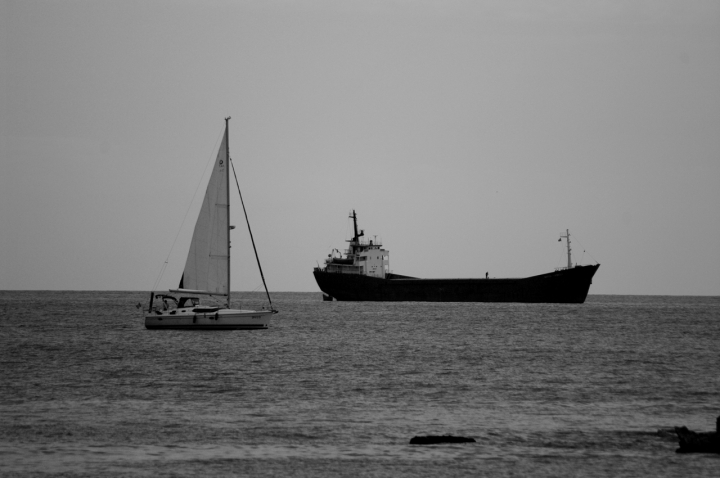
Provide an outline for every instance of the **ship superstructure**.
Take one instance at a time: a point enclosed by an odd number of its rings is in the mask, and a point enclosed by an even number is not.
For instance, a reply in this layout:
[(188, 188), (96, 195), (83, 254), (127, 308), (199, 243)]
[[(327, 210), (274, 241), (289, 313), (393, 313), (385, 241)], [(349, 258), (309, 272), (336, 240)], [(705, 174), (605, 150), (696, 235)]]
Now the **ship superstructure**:
[[(348, 240), (349, 246), (343, 255), (338, 250), (334, 249), (325, 261), (326, 266), (324, 270), (329, 273), (356, 274), (378, 278), (385, 278), (389, 271), (389, 252), (382, 248), (382, 244), (375, 239), (373, 240), (364, 240), (364, 230), (358, 230), (357, 221), (357, 216), (354, 209), (350, 217), (353, 221), (353, 228), (354, 234), (352, 239)], [(339, 256), (335, 256), (336, 252)]]

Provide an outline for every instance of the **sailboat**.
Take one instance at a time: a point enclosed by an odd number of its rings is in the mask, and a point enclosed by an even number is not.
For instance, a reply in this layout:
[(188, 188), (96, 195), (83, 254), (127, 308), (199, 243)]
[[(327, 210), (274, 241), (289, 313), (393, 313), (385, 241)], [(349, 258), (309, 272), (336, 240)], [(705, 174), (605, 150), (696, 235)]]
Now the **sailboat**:
[[(277, 312), (272, 305), (248, 221), (248, 229), (262, 279), (270, 305), (269, 309), (257, 310), (232, 309), (230, 291), (230, 231), (235, 227), (230, 225), (230, 191), (229, 116), (225, 121), (225, 132), (212, 170), (203, 202), (195, 227), (184, 270), (177, 289), (172, 289), (167, 293), (151, 292), (149, 306), (145, 315), (145, 328), (150, 329), (189, 329), (214, 330), (267, 329), (272, 315)], [(226, 306), (200, 304), (199, 296), (226, 298)], [(240, 198), (247, 222), (247, 215), (241, 193)]]

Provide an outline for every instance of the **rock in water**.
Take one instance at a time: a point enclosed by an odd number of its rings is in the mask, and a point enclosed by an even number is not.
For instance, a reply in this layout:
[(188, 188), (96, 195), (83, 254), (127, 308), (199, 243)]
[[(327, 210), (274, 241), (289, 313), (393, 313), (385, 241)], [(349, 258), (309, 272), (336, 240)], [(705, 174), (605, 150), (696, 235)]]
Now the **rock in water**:
[(476, 442), (476, 440), (472, 438), (447, 435), (438, 436), (436, 435), (430, 435), (426, 436), (415, 436), (410, 440), (410, 444), (426, 445), (429, 444), (452, 443), (463, 443)]
[(680, 447), (675, 451), (678, 453), (715, 453), (720, 454), (720, 415), (716, 421), (716, 432), (694, 432), (685, 427), (675, 427), (675, 432), (678, 437)]

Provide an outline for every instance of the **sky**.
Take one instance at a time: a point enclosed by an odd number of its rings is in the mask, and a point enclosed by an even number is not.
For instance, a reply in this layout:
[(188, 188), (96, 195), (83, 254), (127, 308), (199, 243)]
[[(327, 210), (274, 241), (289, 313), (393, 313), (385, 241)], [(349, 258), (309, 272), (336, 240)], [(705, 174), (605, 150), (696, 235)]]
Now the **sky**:
[[(207, 180), (206, 166), (215, 156), (226, 116), (230, 116), (230, 150), (270, 291), (318, 291), (311, 271), (333, 248), (344, 249), (351, 234), (350, 212), (356, 209), (361, 229), (389, 249), (392, 272), (420, 277), (516, 277), (546, 273), (567, 263), (559, 235), (570, 229), (574, 263), (601, 264), (589, 292), (599, 294), (720, 295), (720, 2), (687, 0), (551, 0), (217, 1), (0, 1), (0, 290), (146, 290), (177, 287)], [(261, 284), (237, 195), (233, 196), (232, 291), (258, 290)]]

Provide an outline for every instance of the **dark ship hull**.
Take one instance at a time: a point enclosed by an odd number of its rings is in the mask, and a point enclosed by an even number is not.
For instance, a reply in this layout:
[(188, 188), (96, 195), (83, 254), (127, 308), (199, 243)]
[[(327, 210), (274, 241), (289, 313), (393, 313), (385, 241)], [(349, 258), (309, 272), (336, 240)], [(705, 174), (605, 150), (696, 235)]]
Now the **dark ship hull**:
[(387, 274), (385, 278), (373, 277), (365, 275), (328, 272), (319, 268), (314, 270), (314, 275), (320, 290), (338, 301), (415, 301), (438, 302), (512, 302), (535, 303), (584, 303), (586, 299), (594, 275), (599, 267), (599, 265), (578, 266), (549, 273), (525, 278), (514, 279), (421, 279), (392, 274)]

